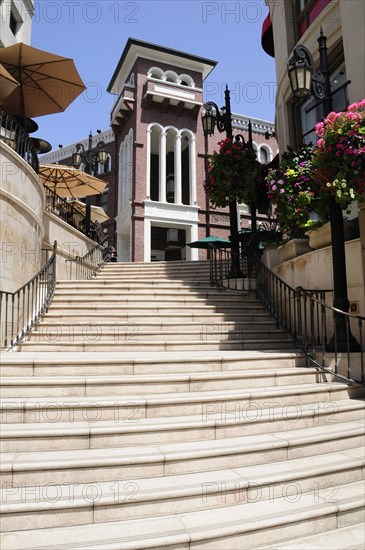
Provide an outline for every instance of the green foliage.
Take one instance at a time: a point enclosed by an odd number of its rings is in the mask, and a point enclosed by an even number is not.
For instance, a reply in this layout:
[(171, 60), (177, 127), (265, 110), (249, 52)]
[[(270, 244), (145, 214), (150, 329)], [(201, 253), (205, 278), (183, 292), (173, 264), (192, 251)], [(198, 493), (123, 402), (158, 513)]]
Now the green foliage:
[(227, 138), (219, 143), (219, 151), (214, 151), (208, 162), (208, 175), (205, 187), (212, 204), (217, 207), (224, 207), (229, 205), (233, 201), (250, 205), (257, 202), (257, 191), (256, 186), (260, 169), (256, 157), (256, 152), (246, 147), (242, 143)]

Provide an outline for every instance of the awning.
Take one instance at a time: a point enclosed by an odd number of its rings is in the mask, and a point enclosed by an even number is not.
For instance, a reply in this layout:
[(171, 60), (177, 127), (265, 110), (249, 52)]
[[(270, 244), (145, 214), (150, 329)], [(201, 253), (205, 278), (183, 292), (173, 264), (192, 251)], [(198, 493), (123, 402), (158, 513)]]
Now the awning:
[(274, 47), (273, 32), (272, 24), (270, 18), (270, 14), (268, 14), (263, 23), (261, 41), (262, 47), (265, 52), (272, 57), (275, 57)]

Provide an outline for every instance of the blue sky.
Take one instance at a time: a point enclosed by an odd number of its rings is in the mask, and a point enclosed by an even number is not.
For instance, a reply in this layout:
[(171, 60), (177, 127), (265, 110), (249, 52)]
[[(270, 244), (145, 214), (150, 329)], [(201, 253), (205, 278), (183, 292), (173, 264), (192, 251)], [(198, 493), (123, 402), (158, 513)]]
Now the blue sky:
[(270, 120), (274, 119), (274, 103), (276, 84), (274, 60), (263, 51), (261, 45), (261, 28), (268, 11), (264, 0), (249, 0), (218, 2), (210, 2), (195, 0), (166, 0), (162, 1), (146, 0), (125, 1), (121, 0), (36, 0), (32, 31), (32, 46), (60, 55), (73, 58), (78, 71), (87, 88), (63, 113), (37, 118), (39, 129), (36, 135), (52, 143), (54, 150), (60, 144), (66, 145), (85, 137), (92, 131), (108, 129), (110, 113), (114, 99), (106, 90), (128, 38), (132, 37), (215, 60), (219, 63), (205, 82), (205, 100), (215, 101), (220, 107), (224, 102), (223, 94), (226, 82), (231, 90), (231, 100), (232, 112)]

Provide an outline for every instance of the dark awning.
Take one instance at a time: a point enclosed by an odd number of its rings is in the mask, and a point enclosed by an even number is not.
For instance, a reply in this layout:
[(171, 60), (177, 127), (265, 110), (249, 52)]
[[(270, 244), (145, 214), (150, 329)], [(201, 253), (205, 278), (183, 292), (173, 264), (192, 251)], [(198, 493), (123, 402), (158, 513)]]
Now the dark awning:
[(270, 18), (270, 14), (268, 14), (263, 23), (262, 30), (262, 34), (261, 41), (262, 47), (266, 53), (272, 57), (275, 57), (272, 24)]

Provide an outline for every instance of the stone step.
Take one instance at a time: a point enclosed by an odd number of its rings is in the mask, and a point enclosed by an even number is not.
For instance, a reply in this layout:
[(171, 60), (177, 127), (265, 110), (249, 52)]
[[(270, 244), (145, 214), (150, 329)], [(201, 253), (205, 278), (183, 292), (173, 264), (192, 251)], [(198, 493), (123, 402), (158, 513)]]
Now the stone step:
[[(162, 301), (152, 301), (147, 304), (144, 300), (130, 302), (122, 301), (111, 300), (109, 304), (105, 300), (101, 301), (96, 300), (91, 302), (90, 300), (85, 303), (73, 301), (73, 302), (62, 301), (54, 302), (49, 306), (48, 311), (53, 313), (58, 312), (61, 314), (74, 312), (74, 317), (80, 313), (87, 313), (95, 311), (102, 315), (107, 316), (108, 312), (120, 312), (120, 314), (127, 314), (130, 316), (136, 314), (142, 314), (147, 311), (155, 314), (169, 314), (178, 315), (181, 313), (173, 301), (160, 302)], [(180, 308), (186, 313), (204, 315), (207, 313), (222, 313), (234, 318), (235, 312), (240, 313), (248, 311), (253, 315), (257, 312), (262, 312), (261, 307), (253, 307), (244, 302), (240, 303), (235, 302), (230, 304), (227, 302), (204, 304), (194, 300), (188, 301), (186, 299), (185, 303), (179, 304)]]
[(147, 342), (152, 341), (156, 344), (158, 342), (167, 344), (171, 341), (188, 341), (192, 343), (218, 341), (226, 343), (231, 342), (251, 340), (274, 340), (286, 338), (285, 331), (272, 326), (265, 326), (255, 329), (245, 328), (225, 330), (221, 327), (204, 330), (165, 330), (161, 327), (156, 330), (147, 330), (136, 323), (130, 323), (126, 325), (118, 324), (108, 327), (97, 325), (85, 327), (81, 329), (77, 326), (63, 327), (59, 325), (55, 327), (39, 325), (36, 331), (31, 332), (27, 337), (27, 342), (48, 343), (63, 342), (67, 344), (77, 342), (98, 342), (111, 341), (115, 343), (126, 342)]
[(363, 550), (365, 546), (365, 521), (361, 521), (360, 523), (352, 524), (332, 530), (298, 538), (284, 542), (278, 542), (277, 544), (266, 546), (260, 546), (260, 550), (321, 550), (325, 549), (338, 550)]
[(87, 529), (82, 525), (4, 533), (1, 538), (4, 550), (40, 550), (44, 549), (61, 550), (80, 548), (87, 550), (141, 550), (146, 549), (175, 550), (184, 548), (218, 550), (225, 548), (232, 550), (252, 550), (287, 539), (322, 533), (352, 525), (360, 515), (364, 500), (364, 482), (359, 481), (340, 486), (336, 494), (336, 499), (328, 499), (328, 490), (320, 490), (315, 500), (312, 494), (304, 494), (293, 503), (286, 495), (270, 501), (246, 503), (206, 510), (137, 519), (89, 524)]
[(36, 373), (32, 376), (1, 376), (0, 381), (1, 397), (46, 397), (75, 396), (116, 395), (134, 395), (138, 386), (138, 393), (157, 393), (207, 391), (244, 388), (272, 387), (292, 384), (302, 384), (329, 381), (332, 377), (328, 374), (321, 374), (315, 368), (291, 368), (260, 371), (262, 370), (252, 370), (199, 373), (152, 374), (108, 376), (100, 373), (96, 376), (81, 376), (76, 367), (72, 376), (41, 376)]
[[(341, 422), (362, 421), (364, 414), (364, 401), (347, 399), (340, 401), (305, 403), (300, 404), (293, 402), (279, 407), (271, 405), (265, 407), (254, 403), (239, 407), (235, 410), (221, 408), (215, 405), (208, 407), (200, 414), (177, 417), (167, 417), (138, 419), (132, 418), (126, 419), (117, 415), (113, 420), (93, 422), (93, 417), (88, 418), (86, 410), (82, 421), (73, 421), (72, 417), (66, 422), (52, 422), (15, 423), (3, 424), (1, 431), (1, 451), (5, 453), (87, 449), (118, 447), (122, 448), (132, 445), (150, 445), (156, 443), (171, 443), (220, 439), (244, 435), (246, 436), (278, 432), (291, 431), (294, 427), (298, 430), (304, 428), (316, 428), (323, 425), (329, 428)], [(44, 414), (49, 421), (54, 420), (54, 409), (49, 408)]]
[(272, 318), (268, 317), (260, 319), (248, 319), (241, 322), (230, 321), (212, 322), (205, 323), (194, 321), (178, 321), (174, 319), (167, 321), (148, 320), (143, 322), (143, 318), (137, 323), (117, 323), (114, 321), (105, 320), (98, 322), (81, 322), (76, 318), (72, 321), (55, 322), (49, 321), (47, 316), (34, 327), (32, 333), (49, 331), (72, 332), (77, 331), (85, 334), (88, 330), (99, 329), (105, 332), (111, 331), (117, 328), (127, 333), (131, 332), (133, 328), (144, 331), (155, 331), (157, 330), (165, 332), (186, 331), (190, 330), (196, 334), (208, 335), (209, 336), (223, 334), (232, 331), (260, 330), (276, 328), (277, 324)]
[(204, 293), (220, 295), (232, 295), (237, 296), (237, 291), (226, 289), (218, 289), (210, 285), (203, 282), (192, 283), (188, 285), (184, 283), (183, 284), (178, 281), (153, 281), (138, 282), (131, 280), (128, 281), (104, 280), (89, 279), (84, 281), (58, 281), (56, 287), (56, 292), (65, 292), (78, 290), (82, 292), (92, 290), (99, 290), (115, 292), (124, 292), (132, 290), (143, 292), (168, 291), (173, 293), (179, 291), (190, 292), (199, 294)]
[[(153, 478), (135, 479), (127, 481), (104, 482), (92, 485), (88, 484), (5, 488), (1, 492), (1, 523), (3, 532), (39, 529), (76, 525), (120, 521), (138, 518), (168, 515), (173, 507), (177, 514), (260, 502), (263, 506), (283, 497), (293, 501), (306, 495), (311, 495), (314, 504), (322, 498), (327, 502), (336, 502), (340, 486), (362, 482), (365, 462), (364, 450), (356, 447), (350, 451), (324, 454), (314, 458), (308, 457), (278, 462), (274, 472), (266, 464), (239, 468)], [(19, 514), (23, 519), (19, 525)]]
[(272, 407), (281, 407), (295, 404), (299, 408), (301, 404), (317, 402), (328, 402), (364, 396), (364, 386), (347, 387), (348, 385), (336, 382), (321, 383), (303, 384), (299, 386), (285, 385), (267, 389), (262, 387), (246, 389), (179, 392), (164, 394), (140, 394), (136, 393), (123, 397), (116, 395), (88, 397), (62, 397), (54, 399), (45, 397), (27, 398), (18, 398), (14, 397), (2, 399), (0, 407), (2, 422), (11, 423), (45, 422), (49, 423), (82, 421), (86, 419), (90, 422), (107, 421), (137, 422), (142, 418), (148, 418), (178, 416), (186, 416), (194, 414), (208, 415), (215, 412), (220, 413), (245, 411), (251, 406), (260, 410)]
[[(70, 323), (76, 321), (84, 323), (95, 323), (96, 321), (102, 323), (128, 321), (143, 323), (143, 321), (152, 321), (156, 322), (156, 312), (152, 312), (141, 308), (137, 310), (134, 308), (132, 313), (131, 308), (118, 308), (101, 311), (96, 308), (89, 311), (85, 309), (83, 313), (79, 308), (76, 313), (72, 308), (54, 309), (50, 309), (41, 322), (61, 322)], [(165, 311), (159, 308), (158, 315), (158, 322), (164, 323), (171, 322), (176, 324), (181, 320), (184, 322), (211, 324), (230, 322), (242, 323), (267, 321), (272, 322), (272, 318), (266, 311), (249, 310), (242, 313), (241, 311), (234, 314), (226, 313), (222, 313), (211, 310), (207, 312), (201, 308), (196, 308), (188, 313), (185, 309), (179, 312), (175, 309)]]
[(243, 295), (236, 296), (229, 294), (209, 294), (205, 292), (202, 294), (181, 291), (176, 293), (152, 291), (145, 295), (138, 292), (129, 291), (124, 293), (106, 292), (101, 289), (94, 292), (86, 291), (82, 293), (74, 291), (59, 293), (57, 291), (51, 303), (57, 304), (60, 303), (72, 303), (87, 302), (90, 300), (102, 300), (107, 303), (142, 302), (146, 304), (153, 303), (157, 301), (163, 304), (168, 303), (175, 303), (177, 306), (192, 303), (198, 303), (210, 305), (231, 304), (244, 303), (246, 308), (253, 307), (257, 309), (265, 309), (259, 306), (256, 300), (245, 299)]
[(364, 427), (361, 421), (335, 423), (329, 430), (327, 425), (312, 428), (274, 432), (269, 434), (236, 437), (218, 440), (192, 441), (187, 443), (161, 443), (157, 445), (131, 446), (103, 449), (64, 450), (20, 453), (3, 453), (0, 469), (2, 486), (9, 488), (21, 485), (32, 486), (51, 484), (99, 483), (105, 481), (124, 480), (140, 478), (168, 476), (272, 463), (304, 457), (314, 457), (324, 453), (330, 453), (364, 447), (365, 441)]
[(68, 351), (72, 350), (76, 352), (89, 351), (121, 351), (125, 352), (144, 351), (177, 351), (194, 350), (198, 351), (209, 350), (286, 350), (297, 350), (296, 345), (291, 338), (286, 336), (276, 339), (268, 338), (228, 340), (227, 341), (215, 340), (204, 341), (198, 340), (166, 340), (162, 341), (144, 340), (130, 340), (116, 339), (90, 341), (85, 338), (68, 343), (66, 342), (50, 342), (44, 341), (40, 343), (25, 339), (19, 345), (19, 351), (62, 351), (66, 348)]
[[(131, 354), (121, 354), (117, 352), (70, 352), (63, 350), (62, 354), (55, 352), (36, 352), (6, 353), (2, 354), (1, 369), (2, 376), (50, 376), (59, 375), (63, 376), (78, 375), (144, 375), (181, 373), (185, 374), (217, 372), (230, 372), (240, 370), (254, 370), (260, 372), (264, 370), (268, 355), (266, 351), (184, 351), (184, 355), (178, 351), (152, 352), (142, 352), (136, 351)], [(270, 352), (270, 369), (287, 369), (305, 366), (305, 357), (302, 351), (286, 352), (280, 351)]]

